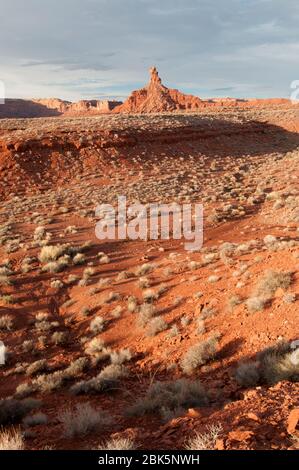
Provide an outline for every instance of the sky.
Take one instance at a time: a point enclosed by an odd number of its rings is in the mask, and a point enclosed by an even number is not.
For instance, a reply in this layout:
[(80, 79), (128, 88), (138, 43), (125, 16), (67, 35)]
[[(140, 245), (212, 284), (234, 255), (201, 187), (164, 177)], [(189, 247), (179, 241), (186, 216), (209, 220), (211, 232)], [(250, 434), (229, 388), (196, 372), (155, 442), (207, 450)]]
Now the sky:
[(289, 97), (291, 92), (290, 85), (293, 80), (299, 80), (299, 0), (0, 0), (0, 80), (5, 87), (6, 97), (33, 98), (56, 97), (73, 101), (81, 99), (115, 99), (124, 100), (132, 90), (140, 88), (148, 82), (148, 67), (156, 65), (163, 82), (167, 86), (202, 97)]

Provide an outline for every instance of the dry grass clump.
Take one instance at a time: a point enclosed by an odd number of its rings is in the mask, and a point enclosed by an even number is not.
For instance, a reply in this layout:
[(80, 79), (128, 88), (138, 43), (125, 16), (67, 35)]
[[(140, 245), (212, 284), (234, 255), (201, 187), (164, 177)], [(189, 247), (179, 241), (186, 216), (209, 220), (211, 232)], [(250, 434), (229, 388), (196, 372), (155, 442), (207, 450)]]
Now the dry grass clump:
[(278, 288), (287, 289), (291, 285), (292, 281), (292, 274), (288, 272), (278, 272), (270, 270), (259, 280), (256, 286), (252, 296), (245, 303), (248, 309), (251, 313), (258, 311), (263, 310), (268, 302), (272, 299), (275, 293)]
[(127, 307), (128, 311), (132, 313), (136, 311), (138, 308), (138, 303), (136, 297), (132, 296), (131, 295), (128, 299), (128, 303)]
[(112, 364), (117, 365), (121, 365), (126, 362), (129, 362), (132, 358), (132, 354), (130, 350), (131, 349), (122, 349), (118, 351), (112, 351), (110, 354), (111, 365)]
[(283, 296), (283, 302), (287, 304), (290, 304), (295, 302), (296, 300), (296, 294), (294, 293), (288, 293)]
[(144, 276), (147, 274), (151, 273), (155, 268), (155, 265), (150, 263), (146, 263), (141, 266), (137, 268), (135, 274), (137, 277)]
[(24, 450), (25, 447), (23, 437), (20, 430), (14, 429), (10, 429), (12, 430), (2, 430), (0, 433), (0, 451), (15, 451)]
[(93, 432), (101, 431), (105, 428), (111, 423), (111, 419), (104, 411), (94, 408), (88, 403), (76, 405), (75, 410), (69, 409), (64, 412), (59, 418), (59, 420), (63, 426), (63, 436), (66, 438), (72, 438), (78, 436), (84, 436)]
[(272, 385), (284, 380), (296, 382), (299, 381), (299, 346), (295, 347), (293, 343), (282, 341), (275, 345), (264, 350), (256, 355), (256, 361), (250, 361), (246, 363), (241, 363), (237, 369), (235, 376), (238, 383), (244, 387), (255, 386), (259, 383), (264, 383), (270, 385)]
[(242, 303), (242, 299), (238, 296), (236, 295), (232, 295), (228, 300), (228, 309), (231, 314), (234, 310), (234, 308)]
[(138, 319), (137, 321), (139, 326), (143, 327), (147, 325), (149, 321), (153, 318), (156, 312), (154, 305), (145, 303), (140, 306), (140, 309), (138, 313)]
[(86, 258), (84, 254), (82, 253), (78, 253), (74, 256), (73, 261), (74, 265), (81, 265), (85, 263), (86, 262)]
[(52, 280), (50, 284), (51, 288), (56, 289), (61, 289), (64, 285), (62, 281), (58, 279), (54, 280)]
[(53, 372), (54, 373), (40, 375), (30, 383), (24, 383), (19, 385), (16, 390), (16, 396), (21, 397), (27, 396), (33, 393), (38, 391), (44, 393), (48, 393), (58, 389), (62, 387), (67, 381), (77, 377), (81, 375), (84, 370), (88, 368), (89, 364), (88, 358), (84, 357), (80, 357), (71, 363), (66, 369)]
[(62, 256), (67, 253), (69, 249), (69, 245), (65, 244), (63, 245), (52, 245), (44, 246), (41, 250), (39, 256), (39, 258), (40, 262), (45, 263), (52, 262), (50, 261), (55, 261)]
[(0, 425), (12, 424), (20, 421), (26, 414), (40, 406), (41, 402), (32, 398), (28, 398), (24, 400), (20, 400), (12, 398), (5, 398), (0, 400)]
[(252, 313), (260, 311), (264, 309), (267, 303), (267, 300), (259, 297), (250, 297), (250, 298), (246, 300), (245, 304), (249, 312)]
[(119, 437), (121, 438), (113, 438), (108, 441), (104, 443), (99, 445), (97, 449), (100, 450), (106, 450), (111, 451), (116, 450), (120, 451), (127, 450), (133, 450), (137, 447), (133, 439), (129, 438), (125, 438)]
[(105, 325), (105, 321), (103, 317), (99, 316), (96, 316), (91, 322), (89, 328), (92, 333), (95, 334), (101, 333), (104, 329)]
[(45, 371), (48, 369), (48, 365), (47, 360), (43, 359), (41, 360), (36, 361), (29, 365), (26, 371), (26, 375), (28, 376), (32, 376), (35, 375), (40, 372)]
[(189, 408), (207, 406), (208, 404), (208, 396), (200, 381), (190, 381), (186, 379), (180, 379), (175, 381), (159, 382), (154, 382), (148, 389), (144, 397), (138, 399), (136, 403), (129, 408), (126, 413), (129, 416), (138, 416), (150, 413), (160, 413), (162, 416), (166, 414), (180, 413)]
[(51, 337), (51, 342), (57, 346), (58, 345), (62, 345), (66, 343), (68, 339), (68, 334), (65, 332), (54, 332)]
[(125, 366), (114, 364), (112, 364), (107, 366), (96, 376), (91, 379), (79, 382), (75, 384), (71, 387), (70, 392), (75, 395), (91, 393), (101, 393), (113, 390), (119, 388), (119, 382), (120, 378), (125, 377), (128, 372)]
[(191, 347), (186, 353), (183, 357), (180, 363), (183, 372), (187, 374), (191, 374), (194, 370), (212, 360), (216, 355), (219, 344), (218, 339), (219, 339), (217, 334), (204, 341), (198, 343)]
[(147, 326), (146, 334), (151, 337), (155, 336), (159, 333), (166, 330), (168, 328), (168, 324), (167, 323), (162, 317), (158, 316), (159, 317), (152, 318), (149, 322)]
[(85, 349), (85, 353), (89, 355), (97, 355), (102, 353), (105, 348), (105, 344), (103, 340), (100, 338), (94, 338), (86, 345)]
[(121, 317), (122, 311), (123, 313), (123, 309), (120, 305), (118, 306), (117, 306), (113, 309), (111, 313), (112, 317), (116, 319)]
[(223, 431), (223, 428), (221, 424), (214, 425), (208, 426), (205, 433), (197, 433), (187, 441), (185, 445), (185, 449), (190, 451), (199, 450), (215, 450), (216, 443), (220, 436)]
[(256, 287), (255, 294), (258, 297), (267, 298), (271, 298), (275, 293), (278, 288), (287, 289), (291, 285), (292, 281), (292, 277), (291, 273), (287, 272), (282, 272), (268, 271), (258, 283)]
[(27, 353), (29, 352), (33, 352), (34, 348), (35, 348), (35, 344), (33, 340), (25, 340), (22, 344), (22, 348), (23, 352)]
[(10, 315), (4, 315), (0, 317), (0, 330), (6, 330), (11, 331), (13, 328), (13, 317)]

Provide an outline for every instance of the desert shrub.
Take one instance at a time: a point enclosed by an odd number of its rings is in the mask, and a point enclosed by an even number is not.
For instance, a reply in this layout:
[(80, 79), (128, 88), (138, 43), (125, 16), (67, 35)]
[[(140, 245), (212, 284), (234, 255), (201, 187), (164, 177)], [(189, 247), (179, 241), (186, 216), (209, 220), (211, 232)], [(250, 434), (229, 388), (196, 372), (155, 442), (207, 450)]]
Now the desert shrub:
[(246, 363), (241, 363), (237, 368), (235, 377), (238, 383), (242, 386), (254, 386), (261, 383), (272, 385), (281, 381), (286, 380), (295, 382), (299, 381), (299, 347), (293, 347), (291, 342), (282, 341), (271, 347), (267, 348), (256, 355), (256, 361), (250, 361)]
[(76, 265), (81, 265), (85, 263), (86, 262), (86, 258), (84, 254), (80, 253), (78, 253), (74, 256), (73, 261), (73, 263)]
[[(43, 393), (48, 393), (58, 389), (62, 387), (67, 381), (72, 379), (78, 376), (87, 368), (89, 364), (89, 360), (85, 357), (81, 357), (71, 363), (68, 367), (63, 370), (54, 372), (50, 374), (39, 375), (31, 384), (27, 384), (27, 387), (33, 391), (39, 391)], [(17, 392), (21, 393), (21, 391), (18, 386)], [(25, 391), (23, 389), (23, 394)], [(26, 384), (22, 384), (23, 386)]]
[(266, 305), (272, 298), (278, 288), (286, 289), (290, 286), (292, 281), (292, 277), (291, 273), (285, 272), (278, 272), (270, 270), (265, 273), (264, 275), (257, 283), (252, 296), (245, 302), (246, 306), (250, 312), (255, 312), (263, 309)]
[(128, 311), (132, 313), (135, 312), (138, 306), (138, 304), (137, 300), (134, 296), (130, 296), (128, 299), (128, 306), (127, 304)]
[(83, 278), (89, 278), (95, 274), (95, 269), (90, 267), (89, 267), (85, 269), (84, 268), (83, 274)]
[(35, 409), (41, 405), (41, 401), (29, 398), (22, 400), (11, 398), (5, 398), (0, 400), (0, 425), (12, 424), (20, 421), (26, 414)]
[(120, 271), (116, 277), (116, 281), (120, 281), (132, 278), (133, 276), (134, 278), (134, 274), (128, 271), (122, 271), (121, 273)]
[(215, 335), (204, 341), (198, 343), (191, 347), (186, 353), (183, 357), (180, 363), (182, 369), (184, 373), (190, 374), (197, 368), (203, 365), (212, 360), (215, 356), (217, 352), (218, 344), (218, 336)]
[(146, 326), (146, 325), (152, 318), (155, 314), (155, 307), (151, 304), (142, 304), (138, 313), (138, 325), (142, 327)]
[(201, 312), (201, 319), (204, 320), (210, 318), (211, 318), (216, 315), (217, 312), (216, 311), (214, 307), (208, 305), (203, 308)]
[(190, 451), (199, 450), (214, 450), (216, 443), (220, 436), (223, 431), (222, 425), (212, 425), (207, 427), (206, 432), (201, 434), (197, 433), (187, 441), (185, 445), (185, 449)]
[(146, 334), (151, 337), (152, 337), (165, 330), (168, 328), (168, 325), (165, 320), (161, 317), (155, 317), (150, 320), (147, 326)]
[(119, 388), (119, 379), (127, 375), (127, 370), (124, 366), (112, 364), (107, 366), (96, 376), (91, 379), (84, 381), (79, 382), (75, 384), (71, 387), (70, 392), (75, 395), (82, 394), (90, 393), (92, 392), (97, 393), (101, 393), (113, 390)]
[(89, 367), (89, 360), (88, 358), (83, 356), (84, 357), (80, 357), (72, 362), (71, 363), (64, 371), (64, 375), (68, 378), (72, 378), (77, 376), (79, 375), (85, 370)]
[(288, 293), (283, 296), (283, 302), (289, 304), (294, 303), (296, 300), (296, 294), (294, 293)]
[(62, 281), (58, 279), (54, 279), (56, 280), (52, 280), (50, 284), (51, 286), (51, 288), (55, 289), (59, 289), (63, 288), (64, 285)]
[(255, 295), (262, 298), (269, 299), (273, 296), (278, 288), (286, 289), (290, 286), (292, 281), (292, 277), (291, 273), (286, 272), (282, 272), (268, 271), (259, 281), (256, 286)]
[(24, 398), (28, 397), (33, 394), (36, 390), (36, 389), (32, 384), (25, 382), (20, 384), (16, 387), (15, 396), (15, 397), (20, 398)]
[(239, 365), (236, 371), (235, 376), (238, 383), (240, 385), (244, 387), (250, 387), (254, 386), (258, 383), (260, 378), (258, 362), (254, 361), (249, 361), (251, 362), (243, 363), (239, 364)]
[(121, 306), (116, 306), (111, 313), (112, 317), (116, 319), (119, 318), (120, 318), (122, 311), (123, 310)]
[(23, 420), (23, 424), (26, 426), (31, 427), (44, 424), (47, 424), (48, 420), (47, 416), (43, 413), (37, 413), (35, 414), (30, 416), (26, 416)]
[(138, 281), (138, 287), (141, 289), (146, 289), (150, 287), (150, 280), (148, 278), (144, 277), (140, 277)]
[(25, 340), (22, 344), (22, 348), (23, 352), (28, 353), (28, 352), (32, 352), (34, 350), (35, 344), (33, 340)]
[(65, 379), (64, 375), (62, 371), (55, 371), (54, 373), (48, 374), (39, 375), (32, 383), (32, 386), (36, 389), (34, 390), (39, 391), (43, 393), (48, 393), (58, 389), (63, 385)]
[(78, 436), (84, 436), (92, 432), (98, 431), (102, 431), (105, 427), (111, 423), (111, 419), (104, 411), (95, 409), (88, 403), (76, 405), (75, 410), (69, 409), (62, 413), (59, 419), (63, 426), (63, 436), (66, 438), (72, 438)]
[(234, 295), (228, 299), (228, 309), (231, 314), (236, 306), (241, 304), (242, 303), (242, 299), (238, 296)]
[(252, 313), (263, 310), (265, 307), (267, 303), (267, 300), (259, 297), (251, 297), (246, 300), (245, 304), (249, 312)]
[(63, 271), (64, 267), (65, 266), (56, 261), (50, 261), (42, 267), (42, 270), (43, 272), (56, 273)]
[(49, 316), (49, 314), (45, 312), (39, 312), (36, 316), (36, 318), (35, 316), (37, 322), (40, 322), (48, 320)]
[(110, 258), (106, 255), (104, 255), (100, 257), (99, 260), (99, 264), (109, 264), (110, 262)]
[(81, 312), (84, 317), (88, 317), (91, 313), (91, 312), (90, 308), (86, 307), (82, 307)]
[(40, 372), (44, 371), (48, 369), (48, 365), (47, 360), (43, 359), (41, 360), (36, 361), (29, 365), (26, 371), (26, 375), (28, 376), (32, 376), (35, 375)]
[(138, 399), (136, 403), (129, 408), (126, 413), (129, 416), (137, 416), (157, 412), (162, 415), (166, 412), (172, 412), (176, 410), (187, 409), (191, 407), (200, 407), (208, 405), (208, 396), (200, 381), (190, 381), (186, 379), (181, 379), (174, 381), (161, 382), (157, 381), (150, 385), (144, 397)]
[(65, 332), (54, 332), (51, 337), (51, 341), (56, 345), (61, 345), (66, 343), (68, 338), (68, 334)]
[(142, 295), (144, 302), (151, 303), (158, 299), (158, 294), (154, 291), (151, 289), (147, 289)]
[(117, 365), (121, 365), (125, 362), (127, 362), (131, 360), (132, 358), (132, 354), (130, 350), (128, 349), (122, 349), (118, 351), (112, 351), (110, 354), (110, 359), (112, 364)]
[(97, 334), (103, 331), (105, 325), (105, 321), (103, 317), (99, 316), (97, 316), (91, 321), (89, 329), (93, 334)]
[(21, 430), (14, 429), (10, 429), (12, 430), (4, 430), (0, 431), (0, 451), (15, 451), (24, 450), (25, 445), (24, 444), (23, 437), (20, 431)]
[(119, 437), (121, 438), (113, 438), (98, 446), (98, 450), (107, 450), (109, 451), (116, 450), (120, 451), (125, 450), (132, 450), (136, 449), (136, 445), (134, 441), (130, 438), (125, 438)]
[(136, 276), (143, 276), (147, 274), (148, 274), (153, 271), (155, 267), (154, 265), (149, 263), (146, 263), (136, 269)]
[(62, 256), (67, 253), (69, 249), (69, 245), (64, 244), (66, 245), (55, 245), (57, 246), (52, 245), (44, 246), (41, 250), (39, 257), (40, 262), (45, 263), (52, 261), (55, 261)]
[(0, 275), (0, 286), (8, 286), (12, 284), (12, 282), (7, 275), (1, 274)]
[(105, 345), (104, 341), (100, 338), (94, 338), (88, 343), (85, 349), (86, 354), (91, 355), (95, 355), (103, 352)]
[(13, 317), (10, 315), (4, 315), (0, 317), (0, 330), (7, 330), (9, 331), (13, 329)]

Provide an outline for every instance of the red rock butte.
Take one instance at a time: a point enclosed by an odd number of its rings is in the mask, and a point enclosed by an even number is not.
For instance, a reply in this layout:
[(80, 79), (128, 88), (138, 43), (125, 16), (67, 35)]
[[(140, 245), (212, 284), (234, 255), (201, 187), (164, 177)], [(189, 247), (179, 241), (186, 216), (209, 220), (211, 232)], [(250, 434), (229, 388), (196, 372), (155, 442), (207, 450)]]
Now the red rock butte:
[(150, 69), (150, 80), (147, 86), (139, 90), (133, 92), (123, 104), (114, 108), (113, 112), (120, 113), (156, 113), (168, 111), (185, 110), (195, 110), (203, 106), (203, 101), (199, 98), (192, 95), (186, 95), (175, 89), (170, 89), (163, 85), (155, 66)]

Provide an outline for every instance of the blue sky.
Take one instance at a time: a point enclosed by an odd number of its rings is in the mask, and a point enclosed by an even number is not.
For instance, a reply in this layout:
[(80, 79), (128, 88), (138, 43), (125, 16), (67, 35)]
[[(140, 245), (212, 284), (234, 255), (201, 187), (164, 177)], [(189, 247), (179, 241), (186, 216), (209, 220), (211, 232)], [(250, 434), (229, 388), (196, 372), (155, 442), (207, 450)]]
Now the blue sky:
[(299, 78), (299, 0), (73, 0), (0, 0), (1, 27), (0, 32), (0, 78), (5, 84), (7, 97), (58, 97), (71, 100), (95, 98), (110, 98), (123, 99), (134, 89), (144, 86), (148, 79), (148, 67), (156, 65), (165, 84), (202, 97), (224, 96), (241, 97), (261, 97), (290, 96), (290, 82)]

